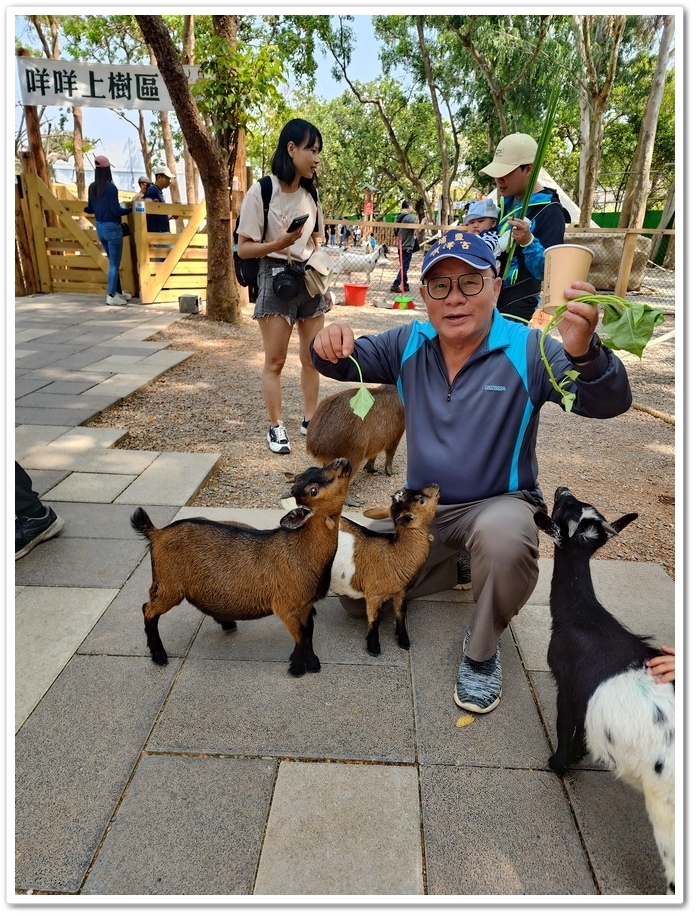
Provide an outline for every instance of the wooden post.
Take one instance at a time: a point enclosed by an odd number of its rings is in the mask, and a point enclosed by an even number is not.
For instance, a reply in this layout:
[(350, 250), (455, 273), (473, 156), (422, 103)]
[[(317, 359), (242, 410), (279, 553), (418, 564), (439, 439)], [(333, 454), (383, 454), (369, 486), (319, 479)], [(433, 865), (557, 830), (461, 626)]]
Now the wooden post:
[(145, 211), (138, 212), (134, 205), (132, 216), (136, 257), (135, 269), (140, 295), (141, 303), (150, 303), (154, 301), (149, 251), (149, 244)]
[(28, 232), (28, 205), (26, 199), (26, 193), (22, 183), (22, 176), (17, 176), (15, 188), (15, 223), (16, 245), (16, 256), (20, 262), (24, 291), (23, 295), (35, 294), (38, 290), (35, 266), (35, 251), (32, 242), (32, 238)]
[(615, 295), (624, 298), (627, 292), (633, 261), (639, 235), (642, 230), (627, 230), (624, 239), (623, 249), (614, 292)]

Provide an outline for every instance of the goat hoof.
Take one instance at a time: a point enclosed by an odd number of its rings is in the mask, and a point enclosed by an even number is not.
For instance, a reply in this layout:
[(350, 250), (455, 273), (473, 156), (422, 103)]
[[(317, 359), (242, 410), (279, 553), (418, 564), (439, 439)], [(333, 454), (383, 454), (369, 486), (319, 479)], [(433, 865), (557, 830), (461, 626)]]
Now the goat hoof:
[(403, 636), (398, 636), (397, 640), (399, 647), (405, 650), (410, 650), (410, 640), (408, 636), (404, 634)]
[(557, 755), (553, 755), (548, 758), (548, 765), (558, 776), (562, 776), (565, 772), (566, 768), (565, 764), (558, 759)]
[(316, 657), (307, 660), (306, 665), (306, 670), (309, 672), (318, 672), (321, 668), (320, 660)]
[(166, 652), (158, 652), (156, 653), (152, 653), (152, 661), (159, 666), (168, 666), (168, 658)]
[(297, 666), (291, 665), (288, 669), (288, 673), (292, 676), (298, 678), (304, 676), (306, 672), (305, 666)]
[(228, 622), (220, 622), (221, 627), (225, 631), (232, 631), (237, 629), (237, 625), (235, 621)]
[(381, 647), (379, 643), (375, 644), (367, 644), (367, 651), (370, 655), (374, 657), (378, 657), (381, 653)]

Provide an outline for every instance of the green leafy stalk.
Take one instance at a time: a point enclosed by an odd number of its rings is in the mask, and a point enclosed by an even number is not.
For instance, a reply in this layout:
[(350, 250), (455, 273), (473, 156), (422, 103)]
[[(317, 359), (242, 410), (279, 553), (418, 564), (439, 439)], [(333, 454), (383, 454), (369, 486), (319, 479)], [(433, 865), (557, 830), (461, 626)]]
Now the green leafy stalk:
[[(550, 142), (555, 114), (561, 91), (560, 82), (556, 81), (552, 87), (545, 119), (531, 171), (520, 212), (516, 218), (523, 219), (526, 215), (530, 200), (540, 172)], [(504, 281), (510, 271), (516, 246), (516, 242), (511, 239), (503, 278)]]
[[(655, 327), (664, 322), (664, 311), (645, 304), (633, 303), (619, 297), (611, 295), (594, 294), (577, 297), (573, 302), (581, 302), (603, 307), (602, 325), (598, 333), (603, 343), (613, 350), (624, 350), (641, 358), (645, 347), (651, 338)], [(567, 302), (557, 307), (552, 317), (540, 335), (539, 343), (541, 358), (553, 387), (561, 396), (564, 409), (569, 413), (577, 396), (567, 388), (580, 374), (575, 370), (567, 370), (560, 381), (555, 378), (552, 367), (545, 352), (545, 342), (547, 335), (560, 324), (567, 310)]]
[(374, 397), (370, 391), (364, 385), (361, 369), (358, 362), (351, 356), (349, 356), (356, 366), (358, 371), (360, 382), (360, 386), (358, 392), (351, 398), (349, 402), (354, 414), (363, 420), (374, 404)]

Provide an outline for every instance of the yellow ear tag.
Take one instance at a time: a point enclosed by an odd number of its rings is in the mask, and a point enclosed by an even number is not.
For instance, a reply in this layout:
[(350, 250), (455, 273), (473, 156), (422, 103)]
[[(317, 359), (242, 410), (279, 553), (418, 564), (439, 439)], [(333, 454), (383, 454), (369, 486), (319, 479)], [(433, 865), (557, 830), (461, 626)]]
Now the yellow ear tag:
[(352, 356), (348, 356), (355, 364), (358, 370), (360, 381), (360, 386), (358, 392), (351, 398), (349, 402), (354, 414), (363, 420), (374, 404), (374, 397), (370, 391), (364, 385), (361, 370), (357, 361)]

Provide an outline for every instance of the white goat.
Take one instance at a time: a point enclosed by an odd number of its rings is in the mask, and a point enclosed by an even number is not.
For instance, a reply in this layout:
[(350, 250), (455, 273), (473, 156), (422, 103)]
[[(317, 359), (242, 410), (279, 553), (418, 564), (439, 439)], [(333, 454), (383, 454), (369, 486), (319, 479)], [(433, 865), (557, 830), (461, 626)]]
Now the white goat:
[(587, 752), (643, 794), (670, 894), (675, 892), (675, 696), (673, 683), (660, 683), (646, 670), (645, 661), (662, 653), (645, 639), (629, 631), (604, 608), (595, 595), (590, 574), (590, 556), (637, 517), (635, 513), (625, 515), (610, 524), (592, 505), (578, 501), (566, 487), (556, 489), (552, 517), (540, 510), (535, 513), (535, 523), (554, 540), (554, 561), (550, 598), (552, 630), (547, 657), (557, 688), (557, 750), (549, 759), (549, 767), (560, 776)]
[(380, 244), (370, 254), (366, 254), (357, 249), (353, 250), (349, 249), (342, 252), (333, 270), (332, 276), (336, 277), (340, 274), (350, 275), (356, 272), (366, 272), (366, 281), (369, 285), (371, 273), (379, 263), (388, 264), (386, 257), (389, 247), (385, 244)]

